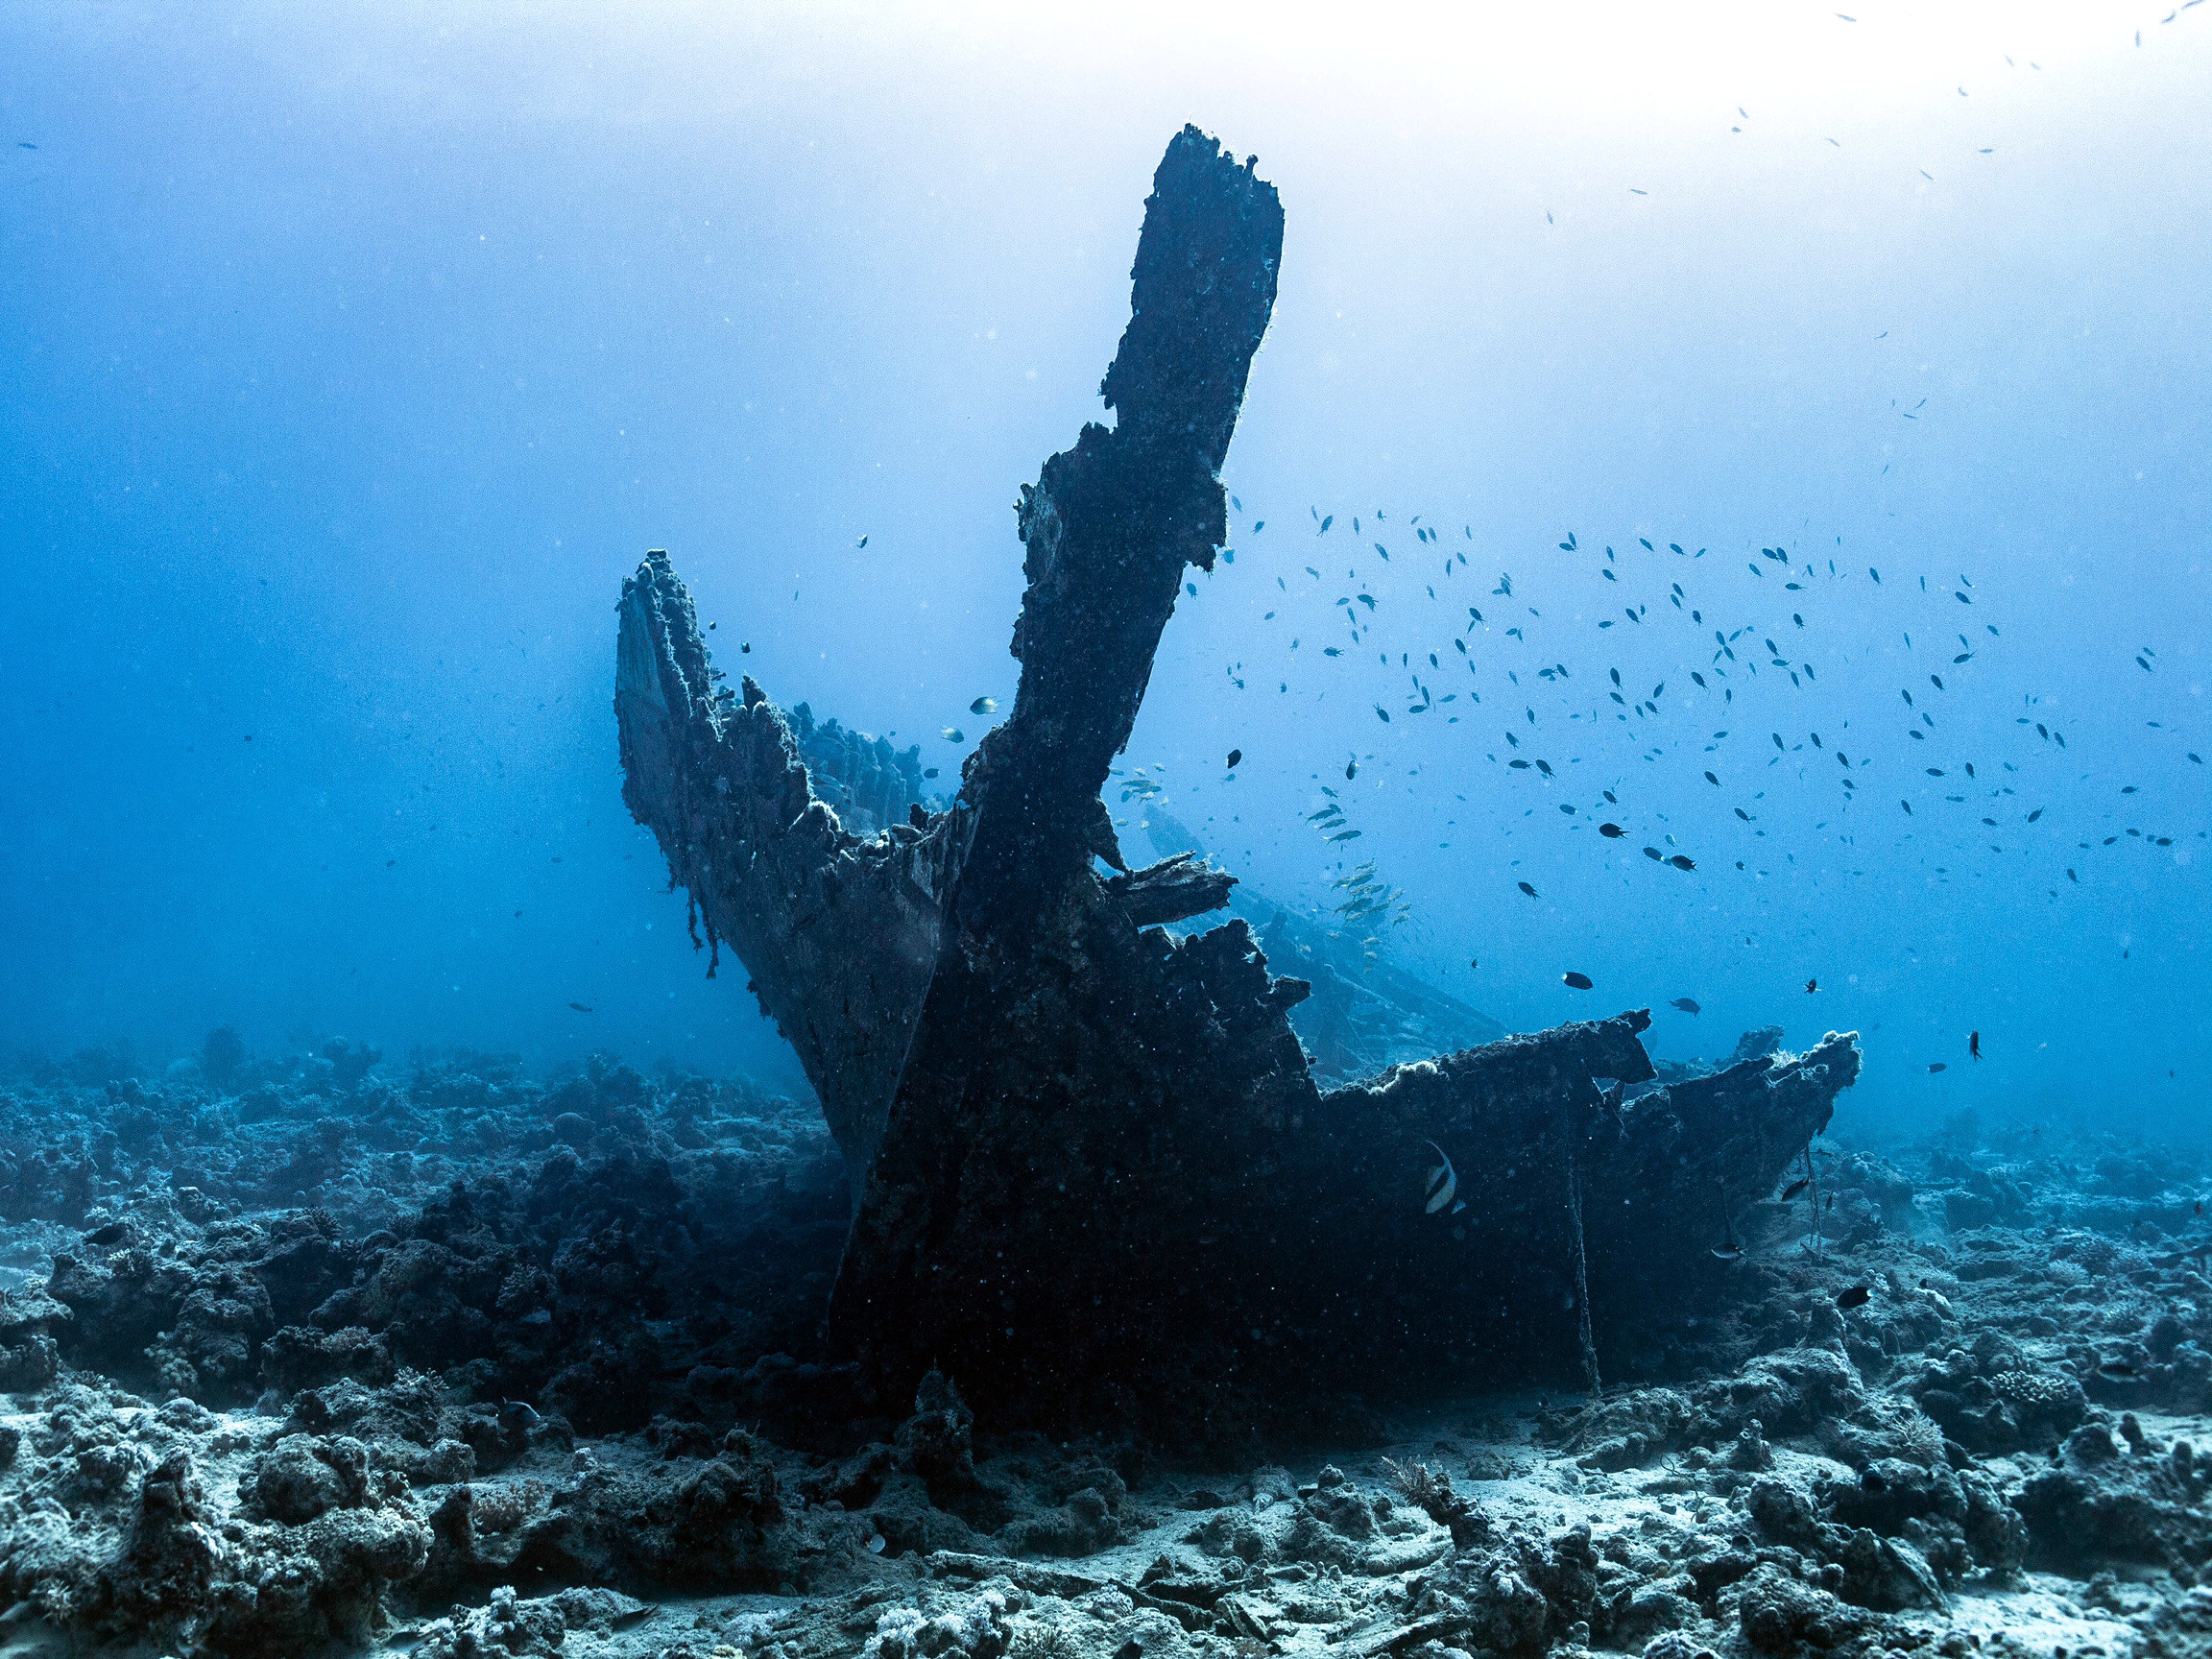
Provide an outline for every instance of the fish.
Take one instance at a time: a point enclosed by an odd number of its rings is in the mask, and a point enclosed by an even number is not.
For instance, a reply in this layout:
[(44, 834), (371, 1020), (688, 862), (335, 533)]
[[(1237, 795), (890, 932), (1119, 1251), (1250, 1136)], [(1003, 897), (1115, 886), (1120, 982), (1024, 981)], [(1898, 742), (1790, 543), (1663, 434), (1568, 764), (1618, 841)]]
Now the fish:
[(863, 534), (857, 541), (855, 544), (856, 549), (865, 548), (869, 540), (868, 534)]
[(1685, 997), (1671, 999), (1670, 1006), (1693, 1016), (1701, 1014), (1701, 1006), (1693, 998)]
[(1810, 1177), (1800, 1177), (1786, 1187), (1779, 1196), (1778, 1202), (1788, 1202), (1806, 1190), (1811, 1185)]
[(1424, 1142), (1435, 1151), (1440, 1163), (1428, 1173), (1424, 1206), (1426, 1214), (1434, 1214), (1450, 1207), (1454, 1214), (1464, 1209), (1464, 1203), (1455, 1203), (1456, 1175), (1449, 1158), (1434, 1142)]
[(887, 1547), (887, 1541), (881, 1533), (878, 1532), (872, 1534), (867, 1541), (865, 1547), (869, 1552), (876, 1554), (881, 1554)]
[(1694, 871), (1695, 867), (1695, 861), (1686, 855), (1677, 854), (1669, 857), (1666, 861), (1674, 867), (1685, 872)]
[(970, 706), (971, 714), (986, 715), (996, 711), (998, 705), (992, 697), (986, 695), (977, 697)]
[(1599, 832), (1603, 836), (1610, 839), (1623, 838), (1626, 832), (1621, 826), (1610, 822), (1599, 824)]
[(571, 1001), (566, 1005), (572, 1010), (580, 1013), (589, 1014), (594, 1012), (592, 1007), (577, 1001)]
[(2103, 1360), (2095, 1367), (2098, 1376), (2110, 1380), (2132, 1380), (2139, 1375), (2137, 1368), (2129, 1361), (2123, 1358)]
[(1226, 767), (1233, 770), (1240, 761), (1242, 757), (1242, 753), (1240, 749), (1231, 749), (1226, 758)]
[(1522, 880), (1516, 883), (1519, 888), (1525, 895), (1533, 899), (1541, 897), (1529, 882)]
[(1358, 766), (1356, 757), (1348, 760), (1344, 774), (1346, 781), (1352, 781), (1356, 777)]
[(964, 741), (964, 734), (960, 729), (949, 726), (941, 730), (941, 735), (945, 740), (954, 742)]
[(510, 1412), (519, 1417), (528, 1427), (536, 1427), (541, 1421), (541, 1415), (526, 1403), (513, 1400), (501, 1400), (501, 1412), (506, 1413)]
[(1594, 983), (1589, 976), (1578, 972), (1570, 971), (1563, 974), (1562, 980), (1567, 987), (1578, 990), (1594, 990)]
[(1981, 1051), (1979, 1030), (1970, 1031), (1969, 1044), (1969, 1050), (1972, 1058), (1978, 1061), (1982, 1056)]
[(1817, 990), (1817, 978), (1809, 978), (1805, 986), (1806, 994), (1815, 994)]
[(1947, 1064), (1939, 1061), (1928, 1064), (1928, 1070), (1930, 1074), (1939, 1073), (1947, 1070)]
[(1837, 1293), (1836, 1305), (1839, 1310), (1848, 1310), (1863, 1306), (1871, 1300), (1872, 1292), (1870, 1286), (1857, 1285)]
[(1722, 1244), (1713, 1247), (1712, 1254), (1716, 1259), (1727, 1262), (1732, 1262), (1742, 1259), (1745, 1253), (1742, 1245), (1731, 1239)]

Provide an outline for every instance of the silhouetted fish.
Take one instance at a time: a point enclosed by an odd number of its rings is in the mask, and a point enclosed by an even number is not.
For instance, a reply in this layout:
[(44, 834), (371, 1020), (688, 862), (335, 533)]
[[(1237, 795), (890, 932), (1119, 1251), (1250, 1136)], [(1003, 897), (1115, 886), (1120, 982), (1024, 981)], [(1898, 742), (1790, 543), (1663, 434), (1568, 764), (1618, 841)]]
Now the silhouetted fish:
[(1672, 999), (1669, 1005), (1678, 1010), (1695, 1016), (1701, 1014), (1701, 1006), (1693, 998), (1685, 997)]
[(1586, 975), (1578, 972), (1569, 971), (1562, 974), (1563, 983), (1570, 988), (1579, 990), (1594, 990), (1594, 982)]
[(1448, 1156), (1434, 1142), (1425, 1142), (1436, 1152), (1440, 1164), (1429, 1172), (1424, 1206), (1426, 1214), (1434, 1214), (1451, 1207), (1454, 1213), (1464, 1209), (1464, 1204), (1455, 1204), (1456, 1175)]

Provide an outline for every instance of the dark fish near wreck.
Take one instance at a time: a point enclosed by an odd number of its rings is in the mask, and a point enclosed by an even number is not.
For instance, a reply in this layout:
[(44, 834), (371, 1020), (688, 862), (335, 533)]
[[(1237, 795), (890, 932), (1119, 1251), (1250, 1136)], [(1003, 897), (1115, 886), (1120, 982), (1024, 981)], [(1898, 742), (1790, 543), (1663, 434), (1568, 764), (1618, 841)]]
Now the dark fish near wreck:
[(1810, 1177), (1801, 1177), (1790, 1184), (1779, 1195), (1778, 1202), (1788, 1202), (1806, 1190), (1811, 1185)]
[(998, 705), (992, 697), (987, 695), (976, 698), (970, 706), (971, 714), (985, 715), (996, 711)]
[(1578, 972), (1570, 971), (1563, 974), (1562, 978), (1564, 984), (1570, 988), (1579, 990), (1594, 990), (1594, 982), (1590, 977)]
[(1701, 1006), (1693, 998), (1685, 997), (1671, 999), (1669, 1005), (1677, 1010), (1694, 1016), (1701, 1014)]
[(520, 1418), (526, 1427), (536, 1427), (541, 1421), (540, 1414), (526, 1403), (511, 1400), (502, 1400), (500, 1408), (503, 1415), (511, 1413)]
[(1599, 825), (1599, 831), (1603, 837), (1616, 839), (1623, 837), (1626, 832), (1622, 827), (1613, 823), (1607, 822)]
[(1732, 1239), (1713, 1248), (1712, 1254), (1716, 1259), (1731, 1262), (1742, 1259), (1745, 1253), (1743, 1246)]
[(1465, 1209), (1464, 1203), (1455, 1203), (1456, 1174), (1447, 1154), (1434, 1142), (1424, 1142), (1433, 1149), (1441, 1163), (1428, 1173), (1425, 1195), (1425, 1214), (1435, 1214), (1449, 1208), (1454, 1214)]
[(1839, 1310), (1849, 1310), (1863, 1306), (1871, 1300), (1872, 1292), (1870, 1286), (1857, 1285), (1839, 1292), (1836, 1298), (1836, 1305)]

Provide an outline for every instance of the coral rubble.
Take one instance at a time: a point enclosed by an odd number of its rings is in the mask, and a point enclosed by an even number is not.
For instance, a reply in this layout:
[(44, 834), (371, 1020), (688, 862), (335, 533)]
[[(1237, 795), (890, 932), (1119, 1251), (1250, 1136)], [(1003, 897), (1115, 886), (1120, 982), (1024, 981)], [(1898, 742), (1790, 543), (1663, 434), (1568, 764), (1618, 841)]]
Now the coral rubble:
[[(1589, 1402), (1571, 1344), (1529, 1355), (1525, 1392), (1485, 1387), (1501, 1356), (1474, 1354), (1460, 1383), (1410, 1392), (1381, 1377), (1295, 1432), (1180, 1450), (1117, 1430), (1049, 1439), (977, 1403), (952, 1374), (889, 1398), (823, 1350), (816, 1322), (850, 1212), (841, 1161), (811, 1104), (597, 1062), (547, 1079), (481, 1054), (346, 1072), (317, 1052), (84, 1084), (62, 1066), (0, 1074), (0, 1642), (229, 1656), (406, 1650), (431, 1654), (1037, 1654), (1228, 1659), (1298, 1648), (1526, 1659), (1567, 1650), (1726, 1655), (2194, 1654), (2212, 1628), (2212, 1304), (2195, 1207), (2212, 1165), (2107, 1143), (1819, 1147), (1820, 1205), (1748, 1196), (1734, 1218), (1743, 1254), (1685, 1289), (1652, 1264), (1646, 1318), (1616, 1309), (1596, 1325), (1611, 1390)], [(1791, 1060), (1722, 1063), (1690, 1085), (1593, 1108), (1634, 1141), (1642, 1109), (1726, 1116), (1747, 1084), (1791, 1088)], [(1545, 1037), (1491, 1057), (1403, 1070), (1360, 1090), (1360, 1113), (1417, 1113), (1544, 1050)], [(1598, 1216), (1617, 1196), (1585, 1192), (1592, 1298), (1602, 1312), (1637, 1230)], [(2004, 1218), (1971, 1218), (1958, 1195), (2003, 1194)], [(1623, 1046), (1632, 1031), (1593, 1027), (1572, 1041)]]

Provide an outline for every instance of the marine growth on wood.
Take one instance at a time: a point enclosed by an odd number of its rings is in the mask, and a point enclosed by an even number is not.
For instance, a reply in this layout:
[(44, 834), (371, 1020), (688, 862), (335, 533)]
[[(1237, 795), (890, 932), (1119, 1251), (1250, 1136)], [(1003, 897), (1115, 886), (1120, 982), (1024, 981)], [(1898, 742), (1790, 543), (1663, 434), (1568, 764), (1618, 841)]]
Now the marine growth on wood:
[[(969, 756), (950, 802), (923, 802), (910, 764), (807, 734), (825, 768), (809, 768), (788, 716), (748, 676), (733, 693), (711, 666), (687, 593), (664, 553), (649, 554), (620, 597), (616, 698), (627, 805), (657, 836), (715, 952), (732, 950), (811, 1079), (852, 1176), (854, 1216), (827, 1314), (831, 1344), (899, 1391), (935, 1365), (1002, 1421), (1052, 1426), (1133, 1416), (1156, 1432), (1212, 1435), (1309, 1419), (1350, 1394), (1444, 1378), (1583, 1377), (1610, 1346), (1649, 1346), (1643, 1310), (1723, 1293), (1734, 1214), (1766, 1197), (1858, 1074), (1856, 1038), (1832, 1035), (1804, 1056), (1762, 1056), (1671, 1089), (1653, 1089), (1642, 1011), (1490, 1043), (1326, 1091), (1289, 1019), (1310, 982), (1276, 974), (1242, 917), (1199, 932), (1169, 929), (1227, 904), (1236, 878), (1188, 852), (1131, 870), (1099, 793), (1131, 731), (1188, 564), (1210, 569), (1227, 530), (1220, 469), (1276, 294), (1284, 218), (1275, 188), (1193, 128), (1184, 129), (1157, 169), (1135, 260), (1131, 319), (1100, 390), (1117, 424), (1089, 424), (1021, 495), (1026, 589), (1010, 646), (1022, 667), (1014, 709)], [(1431, 1212), (1423, 1197), (1439, 1148), (1457, 1171), (1455, 1200)]]

